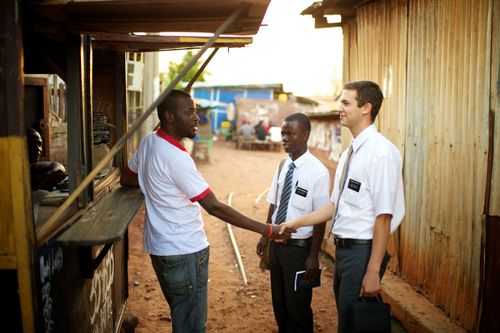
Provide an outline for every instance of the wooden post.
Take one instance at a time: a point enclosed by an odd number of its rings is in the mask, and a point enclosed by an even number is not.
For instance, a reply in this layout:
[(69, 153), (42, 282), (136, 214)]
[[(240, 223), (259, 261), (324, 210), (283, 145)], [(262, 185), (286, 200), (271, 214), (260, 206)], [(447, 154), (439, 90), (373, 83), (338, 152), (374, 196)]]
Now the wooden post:
[[(9, 312), (1, 314), (9, 317), (10, 327), (15, 330), (22, 330), (26, 333), (35, 331), (37, 314), (35, 285), (36, 277), (35, 269), (36, 247), (30, 191), (29, 177), (29, 165), (24, 127), (23, 75), (22, 71), (23, 63), (22, 27), (20, 14), (21, 6), (21, 0), (8, 0), (0, 2), (0, 104), (0, 161), (0, 178), (2, 182), (0, 189), (0, 272), (2, 279), (14, 271), (17, 278), (17, 285), (10, 284), (1, 286), (1, 302), (7, 302), (1, 307)], [(15, 320), (20, 311), (22, 318)], [(9, 295), (13, 296), (14, 300), (11, 304)], [(18, 303), (20, 308), (15, 307)]]
[[(73, 36), (68, 43), (67, 62), (67, 111), (68, 132), (67, 136), (68, 142), (68, 162), (69, 188), (71, 193), (76, 188), (90, 171), (92, 159), (92, 148), (91, 127), (90, 129), (92, 115), (91, 110), (92, 101), (91, 100), (91, 49), (90, 41), (87, 37), (83, 36)], [(84, 207), (91, 201), (93, 193), (93, 187), (90, 183), (86, 190), (79, 197), (79, 205)]]

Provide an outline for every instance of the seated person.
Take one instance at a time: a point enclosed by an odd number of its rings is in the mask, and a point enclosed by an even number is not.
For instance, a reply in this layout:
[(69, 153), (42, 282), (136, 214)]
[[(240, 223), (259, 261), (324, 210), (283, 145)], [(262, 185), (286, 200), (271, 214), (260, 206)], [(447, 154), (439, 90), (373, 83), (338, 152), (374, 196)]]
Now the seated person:
[(264, 141), (265, 141), (267, 136), (267, 132), (265, 128), (262, 120), (254, 127), (257, 140)]
[(243, 139), (248, 141), (253, 139), (253, 129), (249, 120), (243, 120), (242, 125), (239, 130), (239, 132), (243, 135)]
[(32, 191), (44, 190), (49, 191), (53, 190), (56, 185), (60, 186), (62, 181), (66, 178), (66, 171), (63, 165), (57, 162), (43, 161), (39, 161), (42, 153), (42, 139), (39, 133), (34, 128), (27, 128), (28, 153), (30, 165), (31, 183)]

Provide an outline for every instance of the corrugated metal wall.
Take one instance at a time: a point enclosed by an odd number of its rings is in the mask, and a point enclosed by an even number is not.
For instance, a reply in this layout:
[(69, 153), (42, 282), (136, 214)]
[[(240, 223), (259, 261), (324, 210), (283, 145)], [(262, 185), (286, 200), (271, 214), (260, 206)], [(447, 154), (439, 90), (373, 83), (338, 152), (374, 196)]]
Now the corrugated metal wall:
[(406, 206), (406, 217), (398, 233), (392, 238), (391, 249), (397, 256), (392, 268), (466, 329), (473, 329), (477, 324), (481, 245), (481, 225), (486, 189), (488, 142), (488, 115), (490, 102), (491, 40), (492, 16), (493, 0), (381, 0), (372, 2), (358, 9), (356, 18), (344, 26), (344, 80), (369, 79), (378, 82), (382, 87), (386, 97), (378, 121), (379, 130), (399, 147), (404, 158), (404, 171)]

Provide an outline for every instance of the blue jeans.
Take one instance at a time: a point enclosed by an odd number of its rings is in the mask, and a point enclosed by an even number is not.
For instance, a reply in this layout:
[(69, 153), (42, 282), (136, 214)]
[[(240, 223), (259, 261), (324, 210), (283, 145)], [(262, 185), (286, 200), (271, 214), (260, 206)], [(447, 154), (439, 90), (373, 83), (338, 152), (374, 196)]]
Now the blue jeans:
[(170, 307), (171, 313), (173, 333), (185, 333), (206, 332), (207, 310), (207, 291), (208, 275), (209, 247), (198, 252), (184, 255), (162, 256), (150, 255), (153, 267), (155, 271), (164, 295)]

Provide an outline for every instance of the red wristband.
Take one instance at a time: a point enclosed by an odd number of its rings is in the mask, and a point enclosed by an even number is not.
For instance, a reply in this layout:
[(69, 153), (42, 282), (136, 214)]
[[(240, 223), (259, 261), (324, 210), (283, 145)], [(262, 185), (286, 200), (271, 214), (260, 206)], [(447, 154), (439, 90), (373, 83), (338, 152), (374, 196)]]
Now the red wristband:
[(273, 230), (272, 224), (267, 224), (269, 225), (267, 238), (271, 238), (272, 234), (272, 230)]

